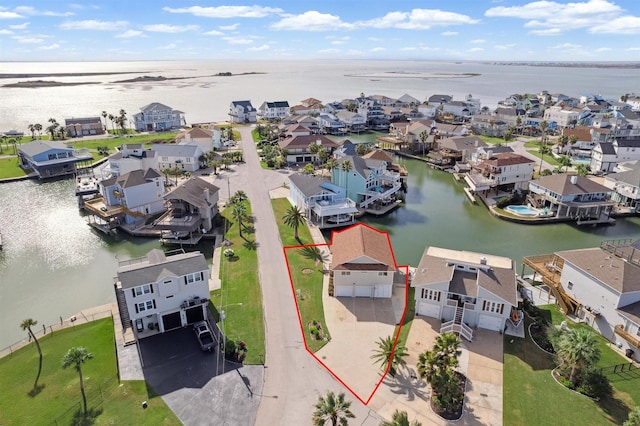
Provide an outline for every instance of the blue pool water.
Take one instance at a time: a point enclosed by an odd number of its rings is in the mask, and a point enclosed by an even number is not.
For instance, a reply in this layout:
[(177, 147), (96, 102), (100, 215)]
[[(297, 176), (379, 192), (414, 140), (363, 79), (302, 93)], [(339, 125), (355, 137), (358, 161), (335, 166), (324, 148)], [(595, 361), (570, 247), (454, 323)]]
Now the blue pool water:
[(591, 161), (591, 159), (589, 158), (573, 158), (572, 161), (573, 164), (582, 164), (589, 165)]
[(530, 207), (521, 205), (510, 205), (505, 208), (505, 210), (520, 216), (537, 216), (539, 212), (537, 209), (534, 209)]

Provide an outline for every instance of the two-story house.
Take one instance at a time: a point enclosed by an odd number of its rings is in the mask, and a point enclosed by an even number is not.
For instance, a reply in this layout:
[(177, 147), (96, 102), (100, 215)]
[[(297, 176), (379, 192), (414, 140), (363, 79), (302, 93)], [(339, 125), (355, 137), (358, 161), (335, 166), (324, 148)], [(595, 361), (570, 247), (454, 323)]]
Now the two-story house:
[(316, 154), (312, 153), (309, 149), (310, 144), (315, 144), (321, 146), (329, 153), (339, 146), (338, 144), (325, 136), (321, 135), (298, 135), (294, 136), (289, 136), (279, 140), (278, 143), (279, 147), (287, 152), (286, 161), (290, 163), (304, 164), (305, 163), (314, 163), (318, 162), (318, 158)]
[(65, 119), (65, 126), (67, 135), (74, 137), (80, 137), (94, 135), (100, 135), (105, 134), (105, 129), (100, 117), (82, 117), (78, 118), (73, 118)]
[(266, 120), (278, 120), (283, 118), (289, 115), (290, 107), (288, 101), (276, 101), (274, 102), (264, 101), (257, 111), (257, 115), (261, 117)]
[(604, 186), (612, 190), (612, 200), (627, 208), (632, 212), (640, 212), (640, 162), (635, 161), (627, 164), (629, 164), (627, 170), (609, 174), (604, 177)]
[(398, 269), (388, 234), (377, 230), (361, 223), (359, 223), (344, 230), (333, 232), (329, 246), (332, 255), (331, 266), (331, 273), (333, 277), (334, 297), (392, 298), (394, 275)]
[(91, 153), (86, 149), (75, 149), (67, 146), (59, 141), (35, 140), (28, 143), (18, 145), (18, 157), (21, 167), (26, 168), (31, 168), (37, 175), (41, 179), (50, 178), (75, 174), (77, 170), (77, 163), (83, 163), (87, 164), (93, 160)]
[(355, 133), (360, 132), (366, 130), (366, 121), (364, 117), (357, 113), (353, 112), (352, 112), (345, 109), (338, 111), (335, 115), (343, 124), (346, 130), (350, 132)]
[[(211, 151), (215, 148), (221, 148), (221, 146), (216, 146), (216, 139), (215, 130), (197, 127), (180, 133), (176, 136), (176, 143), (180, 145), (191, 144), (196, 144), (200, 146), (202, 153), (206, 153)], [(218, 139), (220, 139), (220, 135), (218, 135)]]
[(208, 278), (209, 274), (208, 264), (203, 254), (198, 252), (167, 254), (158, 249), (153, 249), (141, 258), (121, 261), (118, 267), (115, 287), (124, 327), (132, 325), (136, 339), (147, 337), (158, 333), (162, 333), (207, 319), (209, 296)]
[(510, 192), (516, 190), (524, 190), (528, 189), (529, 183), (533, 176), (536, 162), (519, 154), (506, 152), (493, 154), (475, 165), (470, 172), (465, 175), (465, 181), (469, 186), (472, 191), (477, 192), (493, 189)]
[(115, 153), (110, 155), (105, 164), (100, 170), (101, 178), (106, 178), (118, 176), (128, 173), (135, 170), (144, 170), (152, 168), (158, 170), (158, 164), (156, 152), (150, 149), (145, 149), (143, 144), (123, 144)]
[(427, 247), (424, 251), (410, 285), (415, 288), (416, 314), (443, 320), (440, 332), (455, 332), (469, 340), (473, 338), (473, 327), (497, 331), (505, 330), (507, 320), (517, 306), (517, 291), (515, 263), (509, 258), (486, 254), (435, 247)]
[(555, 122), (557, 127), (564, 128), (574, 125), (577, 123), (581, 110), (577, 108), (573, 108), (567, 107), (563, 105), (553, 105), (544, 110), (544, 118), (548, 123)]
[(344, 156), (337, 160), (338, 166), (332, 170), (332, 182), (346, 189), (347, 197), (355, 201), (360, 208), (365, 209), (378, 203), (387, 204), (394, 202), (403, 187), (400, 173), (388, 169), (389, 162), (373, 158), (365, 158), (357, 156)]
[(255, 123), (257, 120), (257, 110), (252, 106), (250, 99), (245, 101), (232, 101), (230, 105), (229, 112), (230, 122), (235, 123)]
[(608, 173), (613, 171), (618, 163), (630, 161), (640, 160), (640, 137), (613, 137), (611, 141), (598, 143), (593, 149), (590, 165), (592, 173), (601, 172)]
[(199, 159), (203, 152), (201, 146), (197, 143), (192, 142), (187, 144), (154, 144), (151, 149), (156, 152), (158, 164), (158, 169), (163, 170), (177, 168), (186, 172), (193, 172), (199, 169)]
[(175, 110), (168, 106), (157, 102), (154, 102), (142, 107), (139, 112), (133, 115), (134, 124), (136, 131), (142, 132), (149, 131), (165, 131), (182, 127), (186, 125), (185, 113), (179, 110)]
[(321, 132), (325, 134), (334, 134), (338, 135), (340, 134), (344, 134), (346, 129), (345, 124), (339, 118), (332, 114), (326, 113), (322, 113), (317, 117), (318, 121), (318, 125)]

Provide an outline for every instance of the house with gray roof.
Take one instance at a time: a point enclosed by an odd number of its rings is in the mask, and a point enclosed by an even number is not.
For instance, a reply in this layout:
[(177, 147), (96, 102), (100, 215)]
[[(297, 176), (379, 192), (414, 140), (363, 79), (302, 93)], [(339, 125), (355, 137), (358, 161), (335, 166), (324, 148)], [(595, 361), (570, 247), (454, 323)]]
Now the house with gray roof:
[(161, 170), (177, 168), (185, 172), (193, 172), (199, 169), (199, 159), (203, 152), (201, 146), (195, 142), (181, 144), (152, 144), (152, 150), (155, 151), (158, 159), (158, 168)]
[(536, 208), (546, 209), (554, 217), (558, 219), (575, 220), (578, 225), (587, 224), (610, 223), (616, 222), (610, 216), (615, 202), (611, 200), (612, 190), (585, 176), (562, 174), (556, 174), (543, 177), (530, 181), (529, 186), (530, 193), (527, 200)]
[(593, 173), (601, 172), (608, 173), (613, 171), (618, 163), (629, 161), (640, 160), (640, 137), (636, 136), (624, 137), (616, 137), (610, 135), (610, 141), (598, 143), (594, 148), (592, 152), (592, 157), (590, 165)]
[(18, 145), (18, 157), (21, 168), (32, 169), (37, 175), (41, 179), (72, 175), (76, 173), (78, 163), (83, 163), (87, 164), (92, 161), (92, 154), (86, 149), (75, 149), (66, 145), (60, 141), (54, 140), (50, 141), (46, 140), (35, 140), (28, 143)]
[(454, 332), (470, 341), (473, 339), (473, 327), (503, 332), (518, 303), (515, 264), (512, 259), (493, 255), (466, 251), (460, 251), (436, 247), (427, 247), (424, 251), (411, 281), (411, 286), (415, 288), (416, 314), (444, 320), (440, 332)]
[(123, 144), (117, 151), (109, 156), (106, 163), (100, 170), (101, 178), (106, 178), (118, 176), (128, 173), (135, 170), (142, 170), (151, 169), (159, 170), (156, 152), (150, 149), (144, 148), (143, 144)]
[(604, 177), (604, 185), (612, 190), (612, 200), (619, 203), (618, 210), (621, 205), (633, 212), (640, 212), (640, 162), (635, 161), (633, 162), (623, 163), (629, 165), (625, 171), (609, 174)]
[(140, 108), (140, 112), (133, 115), (134, 124), (136, 131), (142, 132), (153, 131), (166, 131), (182, 127), (186, 125), (185, 113), (158, 102), (154, 102)]
[(115, 289), (124, 328), (132, 327), (136, 340), (190, 325), (207, 319), (209, 299), (209, 287), (208, 283), (209, 271), (208, 264), (203, 254), (198, 252), (168, 254), (158, 249), (153, 249), (143, 257), (119, 262)]
[(106, 133), (100, 117), (81, 117), (77, 118), (73, 118), (65, 119), (66, 134), (71, 137), (80, 137), (94, 135), (101, 135)]
[(252, 105), (250, 100), (244, 100), (242, 101), (232, 101), (230, 105), (229, 112), (230, 122), (235, 123), (255, 123), (257, 120), (257, 111)]
[(400, 173), (389, 169), (390, 164), (386, 161), (373, 158), (365, 158), (357, 156), (344, 156), (337, 160), (338, 166), (331, 171), (333, 183), (346, 189), (347, 197), (355, 201), (360, 209), (366, 209), (380, 204), (387, 205), (395, 202), (403, 187)]
[(261, 117), (266, 120), (278, 120), (288, 116), (290, 111), (290, 107), (288, 101), (276, 101), (274, 102), (264, 101), (257, 111), (257, 115)]
[(358, 211), (355, 202), (347, 197), (345, 188), (332, 183), (326, 179), (318, 176), (297, 173), (289, 176), (290, 199), (299, 209), (309, 221), (322, 229), (353, 224), (356, 220), (355, 215)]
[(586, 323), (612, 343), (630, 358), (640, 362), (640, 241), (622, 240), (602, 241), (599, 247), (556, 252), (552, 254), (533, 256), (523, 259), (523, 263), (544, 277), (545, 282), (554, 293), (562, 310), (567, 314), (575, 315), (579, 320)]

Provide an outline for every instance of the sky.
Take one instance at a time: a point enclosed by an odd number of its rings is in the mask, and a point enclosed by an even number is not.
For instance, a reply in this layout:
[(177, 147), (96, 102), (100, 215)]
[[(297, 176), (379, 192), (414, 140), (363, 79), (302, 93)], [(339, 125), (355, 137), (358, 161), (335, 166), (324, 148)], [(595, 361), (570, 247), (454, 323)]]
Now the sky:
[(274, 60), (327, 59), (521, 61), (640, 61), (640, 0), (559, 0), (553, 1), (505, 0), (461, 0), (443, 1), (421, 0), (328, 0), (318, 1), (284, 0), (256, 1), (116, 0), (69, 2), (54, 0), (4, 1), (0, 5), (0, 61), (60, 61), (269, 59)]

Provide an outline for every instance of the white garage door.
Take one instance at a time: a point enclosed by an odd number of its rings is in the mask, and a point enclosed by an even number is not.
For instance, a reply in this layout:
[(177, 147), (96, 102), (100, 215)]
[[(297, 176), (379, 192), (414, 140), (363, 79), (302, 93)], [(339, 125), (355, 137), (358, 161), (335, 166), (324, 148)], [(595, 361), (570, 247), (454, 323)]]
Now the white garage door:
[(495, 331), (499, 331), (501, 327), (502, 323), (502, 319), (498, 317), (495, 317), (487, 315), (480, 315), (478, 325), (478, 327)]
[(352, 297), (353, 295), (353, 290), (352, 286), (336, 286), (334, 289), (334, 293), (335, 297)]
[(371, 297), (372, 295), (372, 290), (373, 290), (371, 286), (354, 286), (354, 293), (353, 293), (355, 297)]
[(439, 318), (439, 305), (428, 303), (422, 301), (418, 303), (417, 314), (420, 315), (435, 318)]
[(392, 294), (392, 286), (390, 285), (382, 285), (378, 286), (375, 286), (374, 297), (377, 298), (391, 298)]

